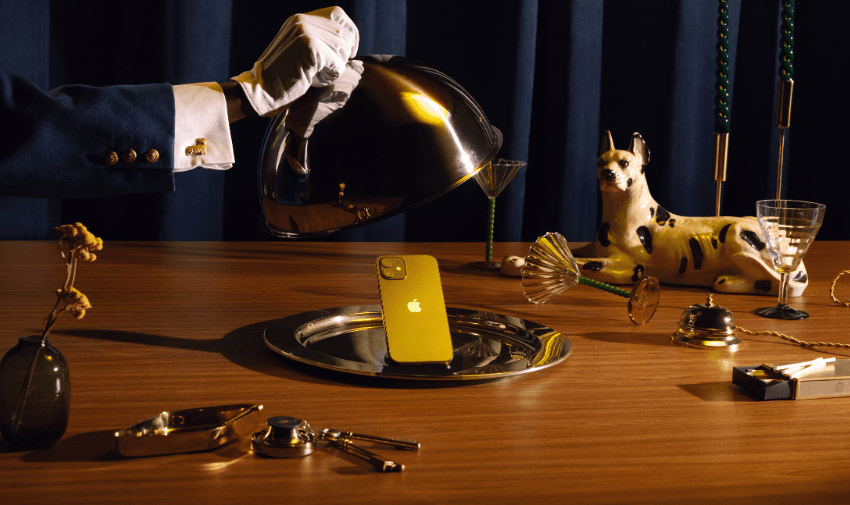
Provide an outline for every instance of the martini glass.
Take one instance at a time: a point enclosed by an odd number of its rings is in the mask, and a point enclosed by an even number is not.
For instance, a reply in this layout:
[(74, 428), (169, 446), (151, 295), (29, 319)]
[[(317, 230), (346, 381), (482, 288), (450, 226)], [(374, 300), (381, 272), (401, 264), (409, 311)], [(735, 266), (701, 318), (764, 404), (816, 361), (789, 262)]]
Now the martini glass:
[(798, 268), (810, 245), (814, 240), (821, 225), (825, 211), (825, 205), (805, 201), (783, 200), (763, 200), (756, 203), (758, 220), (774, 267), (780, 274), (779, 299), (776, 306), (757, 309), (754, 314), (769, 318), (792, 320), (808, 318), (809, 313), (791, 308), (787, 304), (787, 296), (789, 277), (792, 272)]
[(631, 321), (638, 325), (644, 324), (652, 318), (660, 301), (660, 287), (656, 278), (649, 276), (642, 277), (631, 292), (580, 275), (578, 266), (570, 251), (566, 240), (559, 233), (551, 232), (539, 237), (531, 247), (525, 259), (525, 266), (521, 269), (523, 290), (528, 300), (536, 304), (545, 303), (557, 294), (568, 289), (576, 284), (582, 284), (594, 287), (628, 299), (628, 314)]
[(487, 196), (490, 204), (487, 234), (487, 246), (484, 264), (477, 261), (474, 265), (490, 269), (498, 269), (500, 265), (492, 261), (492, 253), (495, 212), (495, 202), (496, 198), (527, 162), (503, 159), (494, 159), (472, 177)]

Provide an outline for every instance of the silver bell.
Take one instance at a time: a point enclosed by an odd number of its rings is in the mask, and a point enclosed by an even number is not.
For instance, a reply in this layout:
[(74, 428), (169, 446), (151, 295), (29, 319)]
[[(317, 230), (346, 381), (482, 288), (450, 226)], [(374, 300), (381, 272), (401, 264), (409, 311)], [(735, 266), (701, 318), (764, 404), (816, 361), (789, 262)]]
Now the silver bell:
[(678, 344), (698, 348), (725, 348), (734, 352), (742, 342), (736, 335), (736, 326), (734, 322), (732, 312), (727, 309), (712, 302), (712, 295), (709, 294), (705, 303), (690, 306), (684, 312), (680, 321), (679, 329), (672, 335), (671, 339)]

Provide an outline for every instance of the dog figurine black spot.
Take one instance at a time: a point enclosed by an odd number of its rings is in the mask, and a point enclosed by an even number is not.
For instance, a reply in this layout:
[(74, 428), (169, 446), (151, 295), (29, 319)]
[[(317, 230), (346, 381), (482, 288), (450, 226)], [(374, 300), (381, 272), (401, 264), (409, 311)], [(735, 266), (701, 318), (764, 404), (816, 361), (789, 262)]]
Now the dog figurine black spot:
[[(739, 293), (778, 294), (780, 276), (773, 266), (756, 217), (684, 217), (673, 214), (661, 207), (650, 194), (644, 174), (651, 155), (640, 133), (633, 133), (630, 147), (626, 150), (615, 150), (610, 132), (604, 132), (596, 167), (603, 204), (602, 222), (594, 242), (573, 252), (583, 276), (613, 284), (628, 284), (636, 282), (644, 275), (653, 275), (662, 283), (711, 287), (718, 292)], [(790, 276), (788, 297), (799, 297), (809, 283), (803, 263)]]

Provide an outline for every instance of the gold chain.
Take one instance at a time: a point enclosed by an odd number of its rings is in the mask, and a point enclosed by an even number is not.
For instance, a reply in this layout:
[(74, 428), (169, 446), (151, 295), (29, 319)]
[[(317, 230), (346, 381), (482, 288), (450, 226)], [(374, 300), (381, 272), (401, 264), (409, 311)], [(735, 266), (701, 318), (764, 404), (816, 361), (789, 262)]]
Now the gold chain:
[[(737, 325), (735, 329), (746, 334), (753, 335), (767, 335), (774, 336), (791, 342), (805, 348), (822, 347), (830, 347), (850, 349), (850, 344), (819, 342), (812, 343), (803, 341), (791, 336), (776, 332), (768, 331), (755, 332), (747, 330)], [(845, 270), (838, 273), (833, 280), (830, 289), (830, 296), (833, 301), (844, 306), (850, 307), (850, 302), (843, 302), (837, 299), (834, 294), (835, 287), (838, 280), (843, 274), (850, 274), (850, 270)]]
[(776, 332), (770, 331), (753, 332), (745, 329), (739, 326), (735, 326), (737, 330), (750, 335), (768, 335), (773, 336), (792, 342), (805, 348), (820, 347), (833, 347), (850, 349), (850, 344), (837, 343), (817, 342), (811, 343), (803, 341), (791, 336)]
[(850, 307), (850, 302), (843, 302), (836, 298), (834, 294), (835, 287), (838, 280), (842, 275), (846, 274), (850, 274), (850, 270), (845, 270), (838, 273), (833, 280), (830, 289), (830, 296), (833, 301), (841, 305), (845, 306)]

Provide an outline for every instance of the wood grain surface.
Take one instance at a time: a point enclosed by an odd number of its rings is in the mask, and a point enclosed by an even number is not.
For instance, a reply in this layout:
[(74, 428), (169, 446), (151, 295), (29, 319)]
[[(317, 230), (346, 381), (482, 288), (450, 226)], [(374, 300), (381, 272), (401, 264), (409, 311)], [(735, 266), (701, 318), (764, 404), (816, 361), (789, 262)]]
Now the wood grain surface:
[[(80, 264), (76, 285), (94, 305), (82, 321), (64, 315), (49, 339), (69, 362), (72, 388), (71, 420), (65, 437), (51, 450), (18, 453), (0, 441), (0, 479), (3, 503), (420, 503), (847, 503), (850, 498), (850, 398), (757, 402), (731, 383), (732, 367), (812, 359), (819, 356), (850, 358), (849, 350), (807, 350), (771, 336), (746, 336), (739, 351), (685, 349), (669, 341), (686, 306), (706, 301), (706, 289), (663, 286), (661, 304), (653, 321), (639, 328), (627, 320), (626, 300), (579, 284), (541, 307), (526, 302), (518, 279), (470, 271), (462, 265), (484, 258), (484, 244), (263, 242), (241, 243), (107, 242), (95, 263)], [(335, 373), (290, 362), (265, 347), (261, 334), (268, 321), (313, 309), (379, 303), (373, 260), (381, 254), (431, 254), (439, 260), (446, 305), (517, 316), (552, 327), (571, 338), (574, 353), (558, 366), (501, 380), (453, 383), (391, 380)], [(416, 453), (375, 447), (375, 451), (407, 467), (401, 474), (373, 473), (365, 462), (326, 446), (302, 459), (267, 459), (251, 453), (248, 438), (208, 452), (128, 459), (115, 453), (113, 432), (163, 411), (247, 402), (264, 404), (263, 418), (281, 414), (303, 418), (315, 426), (418, 439), (423, 447)], [(803, 296), (790, 303), (811, 313), (808, 320), (784, 322), (755, 317), (752, 310), (777, 303), (773, 296), (715, 294), (714, 301), (732, 310), (737, 324), (751, 330), (776, 330), (807, 341), (850, 342), (850, 310), (829, 300), (829, 284), (838, 271), (850, 268), (850, 243), (816, 241), (806, 259), (811, 284)], [(65, 274), (54, 242), (4, 242), (0, 244), (0, 352), (6, 353), (21, 335), (37, 334)], [(529, 244), (496, 244), (494, 257), (525, 254)], [(835, 294), (850, 300), (850, 280), (844, 276)]]

